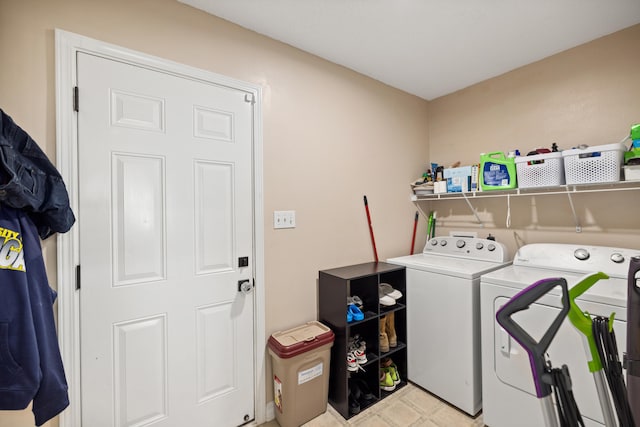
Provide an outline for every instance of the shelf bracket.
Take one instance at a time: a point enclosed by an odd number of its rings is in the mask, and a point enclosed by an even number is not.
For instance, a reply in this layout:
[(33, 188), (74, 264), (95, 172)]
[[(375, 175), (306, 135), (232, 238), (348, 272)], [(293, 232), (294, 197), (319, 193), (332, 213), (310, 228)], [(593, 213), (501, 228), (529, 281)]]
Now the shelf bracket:
[(464, 199), (468, 205), (476, 219), (478, 223), (482, 228), (484, 225), (481, 220), (477, 213), (476, 209), (473, 206), (464, 192), (462, 192)]
[(416, 203), (415, 205), (424, 219), (428, 219), (429, 215), (430, 214), (424, 211), (419, 203)]
[(580, 233), (582, 230), (573, 202), (571, 195), (571, 193), (567, 192), (567, 195), (572, 212), (576, 229), (576, 233)]

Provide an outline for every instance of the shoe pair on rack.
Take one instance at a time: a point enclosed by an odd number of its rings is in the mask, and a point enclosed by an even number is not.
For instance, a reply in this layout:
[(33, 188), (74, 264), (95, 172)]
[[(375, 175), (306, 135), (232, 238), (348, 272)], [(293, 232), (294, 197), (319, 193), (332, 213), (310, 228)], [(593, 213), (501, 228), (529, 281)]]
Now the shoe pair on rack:
[(374, 401), (376, 397), (371, 391), (365, 380), (361, 378), (353, 378), (349, 380), (349, 409), (351, 414), (354, 415), (359, 413), (362, 407), (366, 407)]
[(347, 297), (347, 322), (349, 323), (355, 321), (359, 321), (364, 319), (363, 304), (361, 299), (357, 296)]
[(379, 344), (381, 352), (389, 352), (391, 348), (397, 347), (397, 337), (395, 329), (395, 312), (389, 312), (384, 316), (380, 317), (379, 332)]
[(379, 301), (381, 305), (386, 306), (392, 306), (396, 304), (396, 300), (400, 299), (402, 297), (402, 293), (391, 286), (387, 283), (379, 283)]
[(366, 341), (356, 334), (354, 337), (350, 338), (348, 342), (347, 349), (347, 367), (348, 371), (355, 372), (359, 370), (364, 370), (361, 365), (366, 364), (368, 360), (366, 356)]
[(394, 391), (397, 385), (401, 382), (400, 377), (397, 366), (389, 357), (381, 359), (380, 370), (380, 388), (385, 391)]

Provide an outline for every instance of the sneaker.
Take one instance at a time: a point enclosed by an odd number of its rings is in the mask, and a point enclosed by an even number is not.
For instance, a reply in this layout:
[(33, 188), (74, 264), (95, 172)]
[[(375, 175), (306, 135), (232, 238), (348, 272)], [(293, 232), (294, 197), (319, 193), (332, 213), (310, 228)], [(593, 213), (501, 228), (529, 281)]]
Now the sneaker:
[(380, 388), (385, 391), (394, 391), (396, 387), (396, 385), (390, 375), (389, 371), (385, 369), (381, 369), (380, 372), (380, 381), (379, 379)]
[(349, 352), (347, 355), (347, 367), (348, 371), (354, 372), (358, 371), (359, 367), (359, 365), (353, 352)]
[(358, 364), (366, 364), (368, 361), (366, 355), (366, 342), (362, 340), (358, 334), (349, 340), (348, 351), (354, 355)]
[(366, 356), (366, 352), (365, 352), (360, 349), (356, 349), (351, 353), (353, 353), (355, 358), (356, 358), (357, 363), (361, 365), (367, 363), (368, 361)]
[(353, 304), (357, 307), (362, 311), (364, 311), (363, 302), (361, 298), (359, 296), (355, 295), (353, 296), (351, 296), (347, 297), (347, 304)]
[(350, 387), (355, 387), (359, 391), (355, 394), (359, 395), (358, 399), (364, 403), (368, 403), (376, 399), (376, 396), (372, 392), (367, 383), (364, 379), (360, 378), (356, 378), (354, 379), (350, 379)]
[(379, 286), (379, 292), (380, 292), (396, 300), (401, 298), (402, 297), (402, 293), (398, 290), (394, 289), (390, 284), (386, 283), (380, 283)]
[(388, 370), (389, 374), (395, 385), (399, 384), (401, 382), (397, 367), (394, 363), (392, 365), (384, 369)]
[(362, 347), (366, 348), (366, 341), (362, 338), (360, 334), (356, 334), (349, 338), (348, 345), (349, 347), (353, 346), (354, 347)]
[(382, 287), (379, 287), (379, 301), (380, 305), (387, 306), (392, 306), (396, 304), (396, 300), (392, 297), (388, 295), (383, 291)]
[(396, 385), (400, 383), (401, 381), (397, 366), (392, 360), (391, 358), (387, 357), (381, 360), (381, 369), (388, 371), (391, 378)]

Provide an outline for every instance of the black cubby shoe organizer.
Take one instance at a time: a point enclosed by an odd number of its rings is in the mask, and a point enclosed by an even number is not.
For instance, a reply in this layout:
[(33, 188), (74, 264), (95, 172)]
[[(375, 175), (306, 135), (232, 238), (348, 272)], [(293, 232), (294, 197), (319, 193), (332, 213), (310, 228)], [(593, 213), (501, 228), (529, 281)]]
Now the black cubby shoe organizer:
[[(319, 271), (318, 286), (319, 320), (333, 330), (335, 338), (331, 354), (328, 402), (346, 419), (364, 411), (368, 407), (387, 397), (406, 385), (407, 371), (406, 278), (405, 267), (381, 262), (372, 262)], [(389, 352), (382, 352), (380, 348), (380, 319), (393, 312), (395, 330), (397, 338), (397, 347), (389, 347)], [(349, 344), (357, 336), (366, 343), (366, 363), (359, 364), (357, 370), (349, 370), (347, 363)], [(398, 372), (400, 381), (391, 392), (380, 389), (380, 380), (381, 370), (388, 361), (387, 357), (391, 359)], [(386, 283), (403, 294), (391, 307), (379, 304), (379, 283)], [(362, 300), (364, 320), (347, 322), (347, 298), (357, 296)]]

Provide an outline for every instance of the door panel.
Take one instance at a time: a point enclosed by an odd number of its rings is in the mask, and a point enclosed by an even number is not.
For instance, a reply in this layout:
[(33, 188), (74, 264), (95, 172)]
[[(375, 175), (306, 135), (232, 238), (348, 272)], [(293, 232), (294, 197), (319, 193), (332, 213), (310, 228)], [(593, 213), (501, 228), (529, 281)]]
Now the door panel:
[(237, 281), (253, 278), (252, 267), (238, 268), (235, 259), (253, 254), (252, 181), (252, 104), (244, 99), (246, 93), (86, 54), (78, 53), (79, 125), (80, 260), (82, 265), (81, 314), (81, 368), (83, 425), (94, 426), (236, 426), (254, 418), (253, 325), (254, 295), (237, 292)]
[(167, 405), (167, 378), (166, 371), (167, 363), (166, 316), (161, 315), (154, 317), (124, 322), (114, 325), (114, 387), (118, 392), (115, 403), (116, 425), (130, 426), (135, 425), (144, 425), (168, 416)]
[[(114, 286), (118, 286), (166, 279), (166, 257), (164, 217), (164, 159), (152, 156), (134, 156), (121, 153), (112, 153), (112, 183), (113, 193), (112, 214), (115, 236), (113, 236), (114, 246)], [(137, 226), (140, 220), (144, 221), (145, 227)]]
[(232, 258), (233, 252), (233, 212), (232, 208), (233, 196), (233, 166), (229, 164), (200, 161), (196, 161), (194, 166), (196, 175), (195, 184), (196, 201), (197, 205), (195, 222), (196, 226), (196, 258), (197, 262), (196, 273), (201, 274), (233, 270)]

